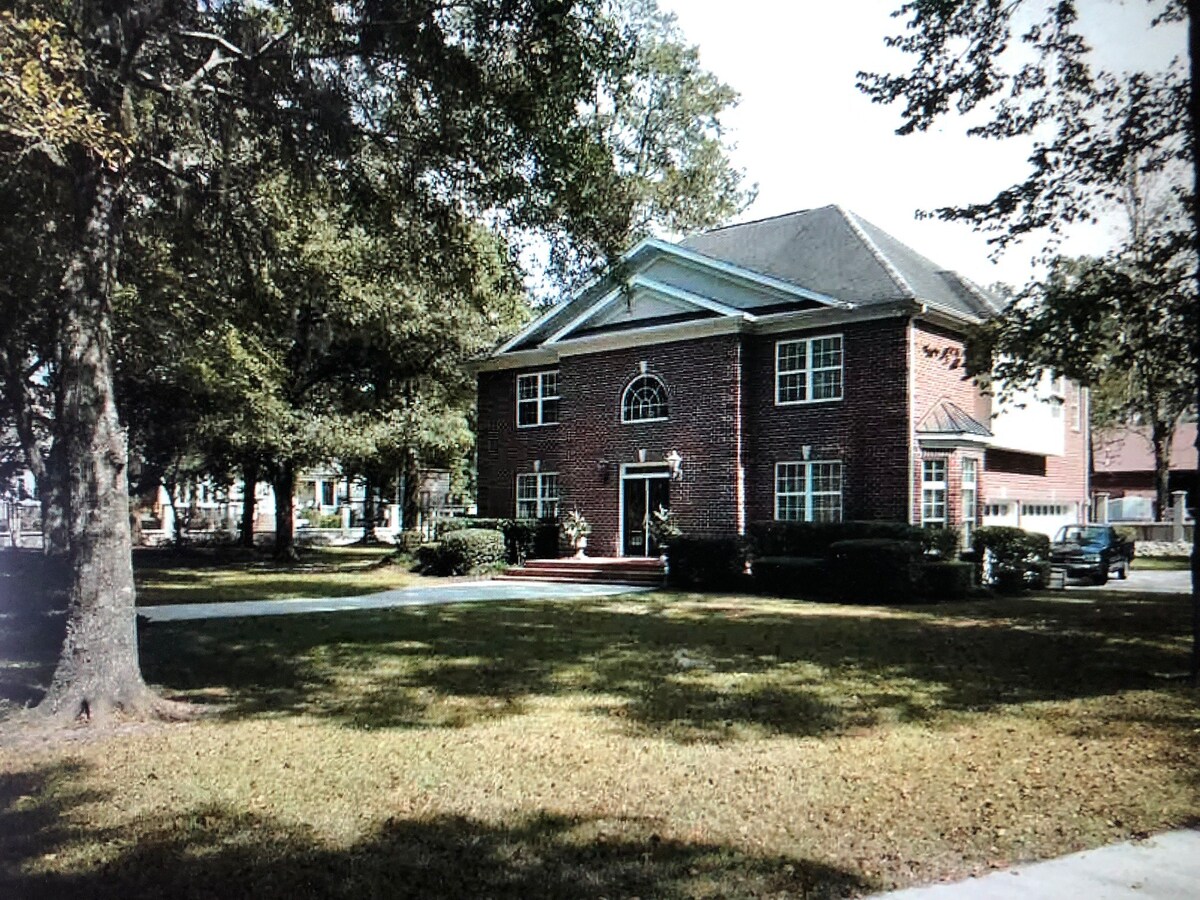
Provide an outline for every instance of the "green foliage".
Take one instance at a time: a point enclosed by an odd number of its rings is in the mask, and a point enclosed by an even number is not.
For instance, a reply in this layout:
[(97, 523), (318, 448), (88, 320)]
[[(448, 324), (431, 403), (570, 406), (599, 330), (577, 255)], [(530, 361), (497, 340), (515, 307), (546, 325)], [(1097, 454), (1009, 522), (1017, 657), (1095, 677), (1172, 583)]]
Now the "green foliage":
[(739, 538), (712, 538), (679, 536), (670, 540), (668, 576), (668, 582), (671, 586), (690, 590), (736, 590), (747, 581), (745, 574), (749, 554), (746, 540)]
[(980, 582), (994, 586), (1003, 593), (1019, 593), (1030, 587), (1044, 587), (1047, 578), (1050, 541), (1046, 535), (1028, 532), (1009, 526), (978, 527), (973, 536), (973, 545), (981, 567)]
[(837, 541), (829, 546), (827, 560), (830, 588), (833, 595), (840, 600), (851, 602), (884, 603), (909, 602), (916, 596), (920, 582), (920, 546), (912, 541), (889, 538), (863, 538)]
[(927, 555), (934, 556), (944, 560), (954, 560), (961, 546), (962, 538), (960, 530), (952, 527), (932, 528), (922, 528), (922, 548)]
[(827, 595), (829, 588), (829, 581), (827, 561), (824, 557), (807, 557), (782, 556), (754, 558), (752, 565), (754, 588), (761, 593), (775, 596), (810, 599)]
[(504, 562), (505, 556), (505, 539), (503, 533), (497, 530), (478, 528), (469, 528), (451, 532), (440, 540), (436, 560), (437, 571), (430, 573), (444, 575), (464, 575)]
[(404, 555), (415, 556), (419, 548), (427, 542), (424, 535), (419, 531), (412, 529), (407, 529), (402, 531), (396, 536), (395, 543), (397, 553)]
[(591, 533), (592, 527), (585, 517), (576, 509), (571, 509), (563, 519), (561, 526), (561, 530), (570, 543), (574, 544)]
[(518, 565), (530, 558), (555, 558), (558, 554), (558, 524), (553, 520), (488, 518), (462, 518), (441, 519), (438, 526), (438, 537), (442, 538), (455, 531), (470, 528), (494, 529), (503, 532), (505, 540), (505, 560), (510, 564)]
[(749, 530), (757, 555), (765, 556), (824, 557), (833, 543), (840, 541), (870, 538), (898, 540), (923, 545), (929, 538), (924, 529), (904, 523), (876, 521), (853, 521), (833, 523), (815, 523), (770, 521), (751, 524)]
[(968, 598), (974, 584), (975, 566), (969, 562), (940, 560), (938, 561), (925, 561), (920, 564), (920, 574), (919, 593), (925, 598), (936, 601), (953, 601)]
[(661, 506), (651, 512), (649, 523), (649, 532), (654, 541), (662, 547), (670, 547), (683, 536), (683, 532), (678, 523), (677, 515), (671, 509)]
[(311, 508), (302, 510), (298, 513), (298, 517), (308, 522), (310, 527), (325, 529), (340, 529), (342, 525), (342, 517), (338, 514), (324, 514), (318, 509)]

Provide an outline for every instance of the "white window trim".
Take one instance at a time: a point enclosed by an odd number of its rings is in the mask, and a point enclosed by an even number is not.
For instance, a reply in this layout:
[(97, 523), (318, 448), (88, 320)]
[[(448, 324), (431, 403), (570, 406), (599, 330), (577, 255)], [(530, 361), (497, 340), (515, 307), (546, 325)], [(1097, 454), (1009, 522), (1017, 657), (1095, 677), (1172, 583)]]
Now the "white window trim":
[[(845, 341), (842, 333), (817, 334), (810, 337), (781, 339), (775, 342), (773, 363), (775, 371), (774, 399), (776, 406), (792, 406), (839, 402), (845, 398)], [(814, 371), (831, 371), (836, 367), (824, 367), (814, 370), (812, 363), (812, 349), (814, 341), (836, 338), (841, 342), (841, 361), (837, 369), (841, 375), (839, 382), (839, 392), (837, 396), (815, 399), (811, 398)], [(805, 368), (781, 372), (779, 365), (779, 349), (782, 344), (805, 344)], [(806, 373), (806, 398), (797, 400), (780, 400), (781, 376), (795, 374), (802, 371)]]
[[(832, 492), (813, 493), (812, 467), (818, 465), (837, 465), (839, 469), (839, 489), (836, 495), (838, 499), (837, 508), (837, 517), (834, 521), (841, 522), (844, 516), (844, 492), (845, 482), (843, 461), (834, 459), (808, 460), (786, 460), (775, 463), (773, 488), (775, 521), (791, 521), (814, 522), (814, 496), (832, 496)], [(780, 494), (779, 489), (779, 476), (781, 466), (801, 466), (804, 470), (804, 494), (796, 493)], [(781, 519), (780, 514), (780, 496), (804, 496), (804, 519)]]
[[(544, 407), (547, 400), (558, 400), (561, 408), (561, 393), (550, 395), (543, 392), (544, 381), (543, 376), (550, 374), (559, 375), (559, 369), (547, 369), (534, 372), (517, 374), (515, 384), (515, 397), (516, 405), (515, 409), (516, 427), (522, 429), (553, 426), (558, 424), (558, 420), (551, 422), (544, 421)], [(520, 412), (523, 403), (534, 405), (537, 411), (537, 422), (522, 424)], [(522, 379), (536, 379), (537, 393), (536, 397), (521, 398), (521, 387)]]
[[(521, 502), (536, 502), (536, 515), (532, 518), (539, 519), (548, 518), (543, 508), (553, 502), (557, 515), (557, 506), (560, 501), (560, 494), (556, 493), (553, 497), (547, 495), (544, 488), (545, 482), (549, 477), (553, 477), (557, 486), (558, 472), (536, 472), (518, 473), (515, 480), (514, 513), (516, 518), (527, 518), (520, 515)], [(537, 496), (535, 500), (530, 498), (522, 498), (520, 488), (522, 478), (536, 478)]]
[[(655, 374), (641, 373), (631, 380), (622, 392), (621, 399), (621, 424), (641, 424), (665, 421), (669, 420), (670, 401), (665, 382)], [(644, 379), (656, 381), (666, 400), (668, 415), (651, 418), (626, 418), (626, 400), (630, 391), (636, 383)]]
[[(948, 479), (949, 469), (948, 460), (922, 460), (921, 497), (921, 526), (930, 525), (947, 526), (949, 521), (949, 500)], [(925, 499), (927, 491), (940, 491), (942, 502), (943, 515), (939, 517), (927, 517), (926, 512), (926, 503)], [(942, 479), (930, 480), (926, 470), (927, 464), (940, 462), (943, 468)]]

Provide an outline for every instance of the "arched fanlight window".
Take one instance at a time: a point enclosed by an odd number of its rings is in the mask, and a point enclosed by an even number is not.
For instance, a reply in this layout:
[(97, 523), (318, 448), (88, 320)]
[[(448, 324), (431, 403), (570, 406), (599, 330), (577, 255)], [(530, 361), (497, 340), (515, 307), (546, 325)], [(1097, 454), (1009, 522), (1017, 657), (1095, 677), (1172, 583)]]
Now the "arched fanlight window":
[(668, 419), (668, 402), (666, 388), (660, 379), (652, 375), (643, 374), (634, 379), (625, 389), (622, 399), (622, 422), (641, 422)]

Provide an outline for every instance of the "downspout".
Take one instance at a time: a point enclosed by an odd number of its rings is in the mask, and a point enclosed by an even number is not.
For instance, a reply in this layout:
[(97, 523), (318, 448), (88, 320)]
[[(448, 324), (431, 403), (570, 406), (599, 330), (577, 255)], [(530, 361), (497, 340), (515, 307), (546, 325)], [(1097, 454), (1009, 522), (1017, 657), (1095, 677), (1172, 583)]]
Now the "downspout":
[(735, 512), (737, 535), (744, 536), (746, 531), (745, 467), (744, 463), (743, 410), (744, 395), (743, 384), (743, 337), (739, 335), (736, 347), (735, 386), (735, 486)]
[(907, 339), (907, 352), (908, 356), (906, 369), (908, 397), (907, 438), (908, 447), (907, 474), (906, 520), (910, 525), (914, 524), (915, 490), (915, 460), (916, 384), (914, 368), (916, 358), (915, 349), (915, 335), (914, 318), (910, 315), (906, 321)]

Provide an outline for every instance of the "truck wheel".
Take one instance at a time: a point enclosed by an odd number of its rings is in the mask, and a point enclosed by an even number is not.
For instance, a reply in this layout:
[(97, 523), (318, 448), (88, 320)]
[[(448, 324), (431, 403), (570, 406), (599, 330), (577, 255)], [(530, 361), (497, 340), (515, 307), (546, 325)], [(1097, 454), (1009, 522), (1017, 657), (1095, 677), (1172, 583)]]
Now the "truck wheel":
[(1092, 581), (1094, 585), (1101, 586), (1105, 585), (1108, 580), (1108, 571), (1107, 567), (1103, 566), (1093, 573)]
[(1128, 576), (1129, 564), (1127, 561), (1123, 561), (1118, 565), (1117, 576), (1118, 580), (1126, 580)]

